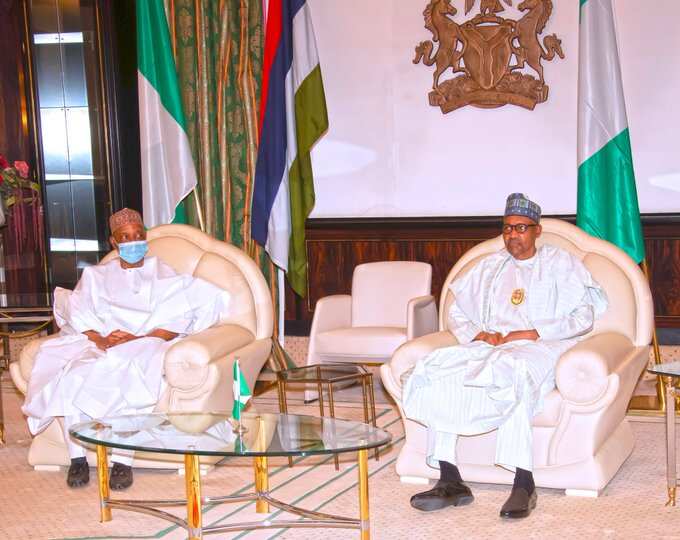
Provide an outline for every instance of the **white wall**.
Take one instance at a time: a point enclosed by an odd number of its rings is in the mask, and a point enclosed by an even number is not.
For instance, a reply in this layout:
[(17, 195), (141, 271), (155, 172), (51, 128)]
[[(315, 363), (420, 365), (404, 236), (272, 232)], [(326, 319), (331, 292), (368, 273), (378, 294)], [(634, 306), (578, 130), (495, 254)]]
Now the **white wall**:
[[(428, 0), (310, 0), (328, 104), (330, 130), (313, 151), (317, 203), (312, 217), (499, 215), (507, 193), (522, 190), (541, 204), (545, 213), (576, 213), (576, 124), (578, 53), (578, 1), (554, 0), (554, 11), (544, 34), (558, 33), (567, 59), (544, 62), (546, 83), (550, 86), (549, 100), (530, 111), (510, 105), (489, 111), (468, 106), (445, 115), (427, 103), (434, 68), (411, 64), (415, 44), (431, 38), (421, 15)], [(680, 212), (680, 150), (678, 140), (680, 121), (680, 0), (615, 0), (623, 75), (641, 210), (645, 212)], [(459, 22), (474, 15), (463, 16), (463, 0), (453, 0)], [(516, 8), (508, 8), (504, 15), (517, 18)], [(440, 81), (451, 78), (450, 70)]]

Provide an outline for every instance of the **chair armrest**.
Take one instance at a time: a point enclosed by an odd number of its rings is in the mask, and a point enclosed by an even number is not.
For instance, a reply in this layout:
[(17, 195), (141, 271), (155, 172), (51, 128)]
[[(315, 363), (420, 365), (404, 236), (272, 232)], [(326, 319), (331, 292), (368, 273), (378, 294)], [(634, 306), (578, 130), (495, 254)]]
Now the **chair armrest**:
[(37, 352), (42, 344), (51, 339), (59, 337), (59, 334), (54, 334), (47, 336), (32, 340), (21, 349), (20, 355), (18, 361), (11, 363), (9, 367), (10, 376), (18, 390), (24, 394), (27, 394), (28, 385)]
[(401, 398), (402, 376), (413, 368), (417, 362), (431, 352), (439, 348), (453, 346), (458, 343), (455, 337), (448, 331), (439, 331), (439, 332), (428, 334), (405, 343), (396, 350), (389, 361), (381, 366), (381, 378), (385, 386), (393, 397), (399, 401)]
[(437, 310), (435, 301), (433, 295), (427, 295), (415, 298), (409, 301), (407, 309), (407, 340), (411, 340), (437, 331)]
[(310, 332), (310, 336), (323, 332), (339, 328), (351, 327), (351, 295), (331, 295), (319, 299), (316, 304), (311, 328)]
[(557, 364), (555, 376), (557, 388), (566, 400), (576, 403), (587, 403), (598, 399), (606, 392), (609, 382), (609, 376), (616, 371), (618, 366), (635, 348), (634, 344), (626, 337), (617, 333), (610, 332), (596, 335), (581, 341), (562, 355)]
[(223, 357), (233, 351), (242, 347), (255, 340), (255, 336), (244, 327), (232, 324), (225, 324), (209, 328), (196, 334), (185, 337), (174, 344), (168, 349), (165, 355), (164, 362), (167, 378), (168, 370), (189, 369), (207, 365), (213, 361)]

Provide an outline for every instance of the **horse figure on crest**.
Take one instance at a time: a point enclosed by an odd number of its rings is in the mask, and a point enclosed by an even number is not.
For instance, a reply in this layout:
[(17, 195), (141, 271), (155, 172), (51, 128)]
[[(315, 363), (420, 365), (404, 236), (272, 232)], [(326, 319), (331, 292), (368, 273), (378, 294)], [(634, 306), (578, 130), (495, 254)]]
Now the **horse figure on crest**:
[[(450, 67), (456, 72), (466, 71), (460, 67), (460, 60), (465, 49), (465, 44), (461, 38), (460, 27), (452, 20), (447, 15), (454, 16), (458, 12), (449, 0), (431, 0), (423, 12), (425, 20), (425, 27), (433, 33), (433, 39), (421, 42), (415, 49), (416, 54), (413, 63), (417, 64), (422, 60), (425, 65), (430, 66), (436, 63), (436, 67), (433, 77), (433, 89), (437, 90), (439, 85), (439, 79), (442, 73)], [(434, 46), (432, 41), (440, 43), (436, 53), (432, 56)], [(459, 40), (463, 45), (462, 50), (458, 51), (457, 47)]]
[(538, 36), (544, 29), (553, 7), (551, 0), (525, 0), (516, 7), (521, 11), (529, 11), (516, 24), (516, 37), (520, 46), (512, 47), (517, 59), (517, 65), (513, 66), (511, 70), (522, 69), (526, 63), (537, 72), (540, 78), (540, 83), (544, 84), (544, 74), (540, 59), (552, 60), (556, 54), (563, 59), (564, 55), (561, 45), (561, 40), (557, 38), (556, 34), (545, 36), (542, 47)]

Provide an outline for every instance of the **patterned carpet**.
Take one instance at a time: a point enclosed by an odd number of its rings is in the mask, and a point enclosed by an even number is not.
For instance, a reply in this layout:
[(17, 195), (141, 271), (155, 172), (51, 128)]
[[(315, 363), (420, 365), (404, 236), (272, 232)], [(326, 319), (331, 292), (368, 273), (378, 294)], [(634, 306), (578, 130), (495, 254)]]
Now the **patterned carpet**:
[[(506, 538), (510, 537), (540, 539), (597, 539), (680, 538), (678, 523), (680, 508), (665, 508), (665, 463), (664, 426), (660, 421), (632, 422), (637, 442), (633, 453), (599, 499), (571, 498), (556, 490), (539, 489), (538, 509), (526, 520), (507, 522), (498, 518), (498, 511), (508, 494), (508, 486), (471, 484), (476, 500), (471, 506), (429, 514), (418, 513), (409, 506), (409, 497), (421, 488), (400, 483), (394, 471), (394, 462), (403, 441), (402, 427), (397, 412), (387, 403), (378, 405), (379, 425), (393, 433), (393, 444), (383, 450), (379, 461), (369, 460), (372, 539)], [(151, 516), (113, 510), (113, 522), (99, 524), (96, 483), (92, 481), (85, 489), (71, 490), (65, 486), (65, 472), (35, 472), (25, 461), (30, 438), (19, 407), (22, 400), (5, 372), (1, 380), (8, 444), (0, 450), (0, 539), (186, 539), (183, 530)], [(270, 459), (270, 486), (275, 497), (310, 509), (358, 517), (357, 471), (354, 455), (343, 455), (339, 471), (335, 471), (331, 457), (297, 459), (294, 468), (289, 468), (285, 459)], [(221, 463), (203, 479), (204, 495), (221, 495), (247, 492), (252, 489), (253, 476), (251, 462), (241, 459), (233, 459)], [(144, 499), (182, 497), (184, 482), (175, 472), (142, 471), (135, 472), (135, 484), (125, 496)], [(358, 531), (338, 529), (273, 529), (265, 531), (212, 535), (207, 538), (290, 539), (359, 539)], [(260, 519), (254, 510), (254, 502), (204, 507), (204, 524), (234, 523)], [(338, 404), (337, 417), (360, 420), (362, 412), (357, 403), (346, 401)], [(255, 399), (255, 406), (262, 411), (276, 411), (276, 395), (270, 392)], [(316, 415), (316, 406), (307, 406), (293, 398), (289, 403), (291, 412)], [(295, 518), (282, 513), (271, 518)], [(183, 516), (183, 508), (178, 508), (175, 513)]]

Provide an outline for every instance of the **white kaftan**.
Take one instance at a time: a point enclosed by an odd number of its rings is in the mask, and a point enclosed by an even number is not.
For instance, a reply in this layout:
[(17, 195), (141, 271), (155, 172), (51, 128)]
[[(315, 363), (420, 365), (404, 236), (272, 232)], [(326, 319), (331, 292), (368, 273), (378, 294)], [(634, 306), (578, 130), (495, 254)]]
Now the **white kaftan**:
[[(434, 351), (416, 364), (404, 387), (403, 408), (406, 416), (428, 426), (427, 464), (438, 468), (438, 460), (456, 464), (455, 448), (458, 435), (480, 434), (498, 428), (495, 463), (513, 470), (517, 467), (533, 471), (531, 419), (541, 411), (543, 397), (554, 388), (554, 368), (560, 356), (575, 344), (578, 338), (591, 330), (595, 319), (603, 313), (607, 305), (606, 295), (580, 261), (560, 248), (544, 244), (533, 257), (524, 261), (516, 260), (504, 249), (485, 258), (467, 273), (453, 282), (451, 288), (455, 298), (449, 313), (449, 328), (461, 344)], [(536, 329), (540, 337), (537, 341), (519, 340), (495, 347), (481, 341), (472, 341), (480, 331), (498, 332), (504, 335), (512, 331)], [(523, 294), (522, 301), (518, 304), (511, 302), (514, 292), (516, 303)]]
[[(122, 330), (137, 336), (143, 336), (156, 329), (163, 329), (183, 336), (201, 331), (217, 323), (229, 304), (229, 293), (203, 280), (187, 275), (180, 275), (156, 257), (147, 257), (140, 268), (123, 269), (118, 260), (85, 268), (75, 291), (55, 289), (54, 314), (60, 329), (60, 336), (44, 343), (37, 353), (22, 411), (27, 415), (29, 428), (35, 434), (45, 428), (54, 417), (64, 417), (67, 426), (79, 420), (150, 410), (158, 401), (163, 389), (163, 354), (175, 342), (153, 337), (143, 337), (101, 351), (82, 333), (91, 329), (105, 336), (116, 330)], [(73, 444), (66, 435), (71, 457), (77, 457)]]

